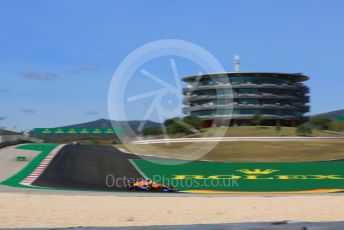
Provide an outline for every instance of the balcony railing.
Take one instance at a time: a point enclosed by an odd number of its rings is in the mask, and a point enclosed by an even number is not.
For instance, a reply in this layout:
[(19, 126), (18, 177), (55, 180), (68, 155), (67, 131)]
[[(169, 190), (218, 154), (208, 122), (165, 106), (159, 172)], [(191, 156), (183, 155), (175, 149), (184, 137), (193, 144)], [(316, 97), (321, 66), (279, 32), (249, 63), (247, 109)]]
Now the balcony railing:
[(232, 84), (228, 83), (207, 84), (199, 84), (194, 87), (186, 88), (183, 89), (183, 93), (189, 92), (195, 90), (211, 89), (224, 88), (248, 88), (246, 87), (253, 88), (273, 88), (292, 89), (303, 89), (308, 92), (308, 87), (302, 84), (279, 84), (267, 83), (259, 84), (253, 83), (247, 82), (249, 83), (240, 83), (242, 84), (236, 83)]
[(271, 104), (241, 104), (234, 102), (232, 103), (223, 105), (219, 104), (208, 104), (196, 105), (184, 107), (185, 111), (188, 110), (188, 111), (209, 110), (221, 109), (226, 108), (231, 109), (235, 108), (236, 109), (245, 108), (266, 109), (276, 109), (289, 110), (293, 110), (303, 112), (309, 112), (309, 106), (305, 105), (299, 106), (291, 105)]
[(306, 104), (309, 100), (309, 96), (305, 95), (300, 96), (284, 94), (277, 95), (277, 94), (262, 93), (260, 94), (251, 94), (237, 93), (232, 93), (234, 94), (213, 95), (193, 95), (185, 96), (184, 98), (184, 102), (193, 101), (203, 100), (208, 99), (212, 99), (231, 98), (265, 98), (284, 99), (300, 99), (301, 99), (301, 97)]
[[(196, 115), (202, 119), (217, 118), (223, 118), (240, 119), (253, 119), (251, 118), (255, 115), (253, 114), (237, 114), (233, 113), (231, 114), (220, 114), (198, 115)], [(299, 119), (303, 117), (305, 116), (287, 115), (281, 115), (265, 114), (261, 114), (262, 118), (265, 119)]]

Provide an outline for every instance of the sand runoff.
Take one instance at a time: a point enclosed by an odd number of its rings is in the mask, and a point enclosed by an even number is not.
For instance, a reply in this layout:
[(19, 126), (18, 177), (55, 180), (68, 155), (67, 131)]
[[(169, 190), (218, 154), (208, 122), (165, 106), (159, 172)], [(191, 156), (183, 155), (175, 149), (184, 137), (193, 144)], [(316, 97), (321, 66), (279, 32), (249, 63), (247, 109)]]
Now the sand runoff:
[(17, 193), (0, 192), (0, 227), (4, 228), (25, 227), (67, 227), (88, 226), (99, 227), (132, 226), (163, 225), (196, 224), (238, 223), (245, 222), (264, 222), (288, 220), (316, 222), (339, 221), (344, 221), (344, 196), (338, 195), (285, 196), (261, 197), (246, 196), (210, 197), (190, 197), (186, 196), (178, 197), (144, 197), (108, 195), (82, 195), (70, 194), (64, 195)]

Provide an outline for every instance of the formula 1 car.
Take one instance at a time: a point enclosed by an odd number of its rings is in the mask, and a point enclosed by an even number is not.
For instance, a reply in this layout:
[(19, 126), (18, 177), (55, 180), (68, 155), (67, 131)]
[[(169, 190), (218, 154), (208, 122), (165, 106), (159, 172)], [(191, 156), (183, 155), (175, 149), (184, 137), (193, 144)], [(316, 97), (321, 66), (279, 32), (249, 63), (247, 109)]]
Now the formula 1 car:
[(159, 184), (151, 181), (147, 179), (134, 179), (132, 178), (127, 180), (127, 189), (130, 190), (144, 191), (161, 192), (176, 192), (180, 191), (178, 189), (174, 189), (172, 185), (166, 186), (168, 185)]

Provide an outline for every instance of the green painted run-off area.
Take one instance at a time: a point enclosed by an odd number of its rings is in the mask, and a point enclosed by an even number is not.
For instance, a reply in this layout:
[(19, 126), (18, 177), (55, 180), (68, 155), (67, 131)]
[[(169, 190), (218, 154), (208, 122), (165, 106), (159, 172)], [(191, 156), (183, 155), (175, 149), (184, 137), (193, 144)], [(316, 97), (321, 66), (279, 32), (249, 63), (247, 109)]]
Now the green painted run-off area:
[[(174, 185), (181, 190), (211, 190), (251, 192), (273, 192), (296, 191), (302, 191), (320, 189), (344, 189), (344, 161), (324, 162), (290, 163), (226, 163), (204, 162), (194, 162), (178, 165), (166, 165), (166, 161), (158, 161), (133, 160), (138, 168), (149, 178), (157, 182)], [(235, 182), (232, 178), (237, 178), (236, 183)]]
[[(28, 165), (15, 175), (2, 182), (1, 183), (1, 184), (10, 186), (19, 187), (30, 187), (28, 186), (22, 185), (19, 183), (23, 180), (35, 170), (49, 153), (55, 148), (59, 145), (57, 144), (23, 144), (25, 145), (18, 146), (17, 149), (38, 151), (40, 152), (32, 161), (28, 163)], [(23, 156), (25, 152), (24, 150), (23, 154)]]

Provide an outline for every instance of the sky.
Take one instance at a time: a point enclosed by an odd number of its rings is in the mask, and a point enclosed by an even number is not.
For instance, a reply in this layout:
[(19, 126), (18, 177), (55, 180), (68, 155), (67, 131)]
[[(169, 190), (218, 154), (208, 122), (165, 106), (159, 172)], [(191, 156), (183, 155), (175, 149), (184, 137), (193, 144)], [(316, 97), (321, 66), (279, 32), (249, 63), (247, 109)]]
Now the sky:
[[(216, 58), (227, 71), (233, 71), (233, 56), (237, 54), (241, 56), (241, 71), (259, 71), (297, 73), (301, 72), (311, 77), (305, 84), (311, 88), (311, 115), (343, 108), (344, 61), (344, 0), (262, 0), (258, 1), (242, 0), (208, 0), (203, 1), (189, 0), (166, 1), (162, 0), (139, 1), (93, 0), (0, 0), (0, 126), (19, 131), (36, 127), (53, 127), (89, 121), (101, 118), (114, 118), (108, 114), (108, 91), (113, 90), (110, 86), (116, 71), (129, 54), (148, 43), (164, 39), (177, 39), (190, 42), (205, 49)], [(175, 63), (179, 78), (205, 71), (202, 67), (183, 57), (171, 55), (148, 61), (135, 71), (128, 82), (123, 86), (128, 97), (142, 94), (159, 88), (159, 82), (142, 73), (143, 68), (165, 82), (173, 84), (175, 79), (172, 70), (171, 61)], [(142, 102), (117, 101), (112, 96), (110, 104), (126, 103), (126, 116), (117, 119), (143, 119), (154, 98), (145, 98)], [(173, 111), (167, 107), (181, 99), (179, 95), (166, 95), (163, 108), (167, 110), (166, 116), (182, 114), (181, 111)], [(154, 121), (158, 118), (151, 116)]]

